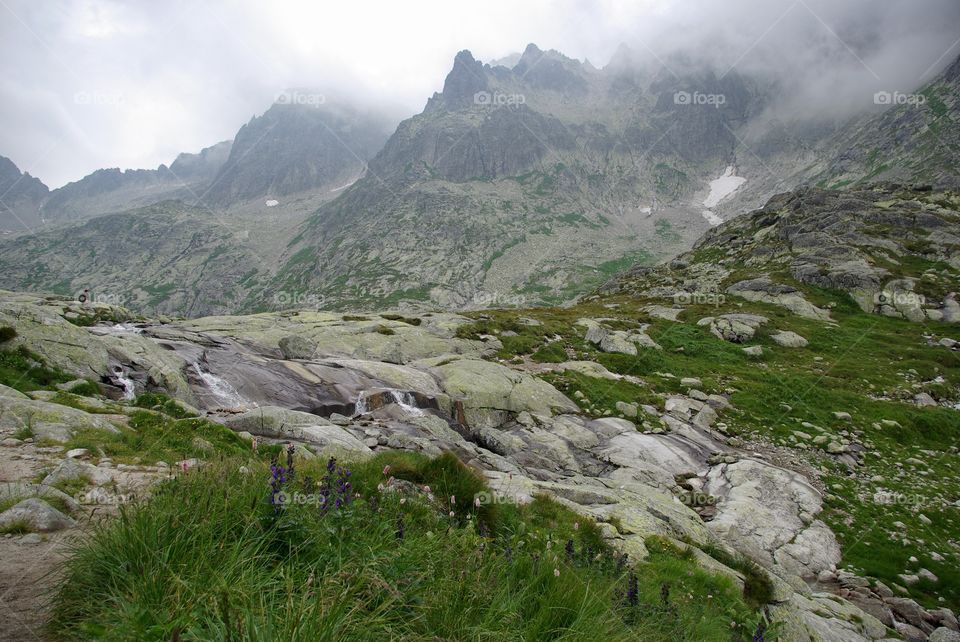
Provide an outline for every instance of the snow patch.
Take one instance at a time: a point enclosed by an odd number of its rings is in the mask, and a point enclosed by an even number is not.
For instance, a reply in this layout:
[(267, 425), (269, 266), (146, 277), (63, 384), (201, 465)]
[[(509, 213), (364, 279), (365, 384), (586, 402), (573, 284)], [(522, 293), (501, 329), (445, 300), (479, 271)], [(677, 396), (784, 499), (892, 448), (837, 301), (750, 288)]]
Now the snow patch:
[(274, 207), (278, 205), (280, 201), (271, 199), (266, 201), (265, 204), (268, 207)]
[[(709, 209), (714, 207), (726, 198), (735, 192), (746, 182), (746, 178), (734, 175), (734, 166), (728, 166), (722, 176), (710, 182), (710, 193), (703, 202), (704, 207)], [(710, 219), (705, 216), (709, 222)]]

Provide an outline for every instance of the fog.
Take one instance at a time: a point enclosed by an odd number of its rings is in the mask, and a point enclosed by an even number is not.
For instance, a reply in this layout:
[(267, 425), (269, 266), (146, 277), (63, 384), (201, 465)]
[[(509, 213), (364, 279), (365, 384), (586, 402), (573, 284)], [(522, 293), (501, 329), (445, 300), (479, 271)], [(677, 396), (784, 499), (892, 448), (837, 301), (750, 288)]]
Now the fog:
[(800, 117), (834, 117), (873, 108), (874, 91), (908, 92), (925, 83), (960, 54), (960, 4), (954, 0), (725, 0), (555, 0), (466, 2), (433, 0), (406, 3), (355, 0), (349, 3), (302, 1), (276, 2), (147, 2), (6, 0), (0, 6), (0, 45), (4, 67), (0, 79), (0, 153), (54, 188), (101, 167), (151, 168), (230, 137), (253, 115), (265, 111), (279, 92), (299, 86), (390, 113), (397, 119), (419, 112), (432, 92), (440, 90), (457, 50), (470, 49), (479, 60), (494, 60), (522, 50), (530, 42), (603, 67), (624, 42), (640, 64), (660, 66), (669, 74), (680, 59), (709, 63), (719, 73), (759, 74), (777, 79), (782, 90), (777, 112)]

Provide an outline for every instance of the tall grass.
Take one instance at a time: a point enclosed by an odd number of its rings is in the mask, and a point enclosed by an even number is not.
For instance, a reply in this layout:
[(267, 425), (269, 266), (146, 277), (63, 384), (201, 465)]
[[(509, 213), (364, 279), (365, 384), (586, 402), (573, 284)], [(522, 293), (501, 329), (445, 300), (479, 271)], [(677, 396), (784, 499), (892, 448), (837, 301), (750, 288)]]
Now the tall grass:
[[(71, 553), (63, 585), (55, 597), (51, 633), (56, 639), (151, 640), (607, 640), (750, 639), (757, 616), (744, 603), (731, 580), (705, 573), (695, 562), (667, 546), (654, 547), (650, 561), (632, 569), (604, 545), (597, 527), (544, 497), (524, 507), (506, 504), (476, 507), (472, 496), (486, 490), (480, 478), (449, 455), (434, 460), (402, 453), (391, 453), (350, 464), (353, 499), (337, 510), (295, 500), (308, 497), (325, 475), (324, 462), (298, 463), (281, 509), (270, 504), (270, 471), (264, 463), (231, 459), (214, 462), (163, 484), (147, 504), (124, 507), (119, 518), (105, 523)], [(377, 490), (391, 476), (430, 487), (431, 493)], [(639, 589), (635, 607), (625, 597), (628, 573), (637, 573)]]

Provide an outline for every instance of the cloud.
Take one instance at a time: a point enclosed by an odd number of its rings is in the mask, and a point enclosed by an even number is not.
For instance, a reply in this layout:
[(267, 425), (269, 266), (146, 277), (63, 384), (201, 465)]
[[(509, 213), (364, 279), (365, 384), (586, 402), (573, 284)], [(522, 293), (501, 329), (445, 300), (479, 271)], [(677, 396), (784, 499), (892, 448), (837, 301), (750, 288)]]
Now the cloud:
[(840, 114), (859, 107), (877, 89), (913, 90), (928, 67), (941, 68), (960, 53), (960, 44), (947, 51), (960, 35), (960, 4), (952, 0), (776, 0), (552, 0), (465, 2), (422, 0), (415, 3), (363, 0), (340, 3), (290, 0), (267, 4), (250, 0), (197, 3), (179, 0), (161, 3), (102, 0), (7, 0), (0, 8), (0, 54), (5, 62), (0, 82), (0, 153), (55, 187), (102, 167), (151, 167), (171, 162), (180, 151), (193, 151), (230, 137), (254, 114), (263, 112), (277, 93), (289, 87), (311, 87), (389, 110), (399, 118), (420, 111), (429, 95), (440, 89), (456, 52), (467, 47), (481, 60), (495, 59), (520, 50), (530, 41), (602, 67), (623, 41), (650, 65), (672, 60), (681, 52), (722, 68), (769, 74), (783, 83), (786, 109)]

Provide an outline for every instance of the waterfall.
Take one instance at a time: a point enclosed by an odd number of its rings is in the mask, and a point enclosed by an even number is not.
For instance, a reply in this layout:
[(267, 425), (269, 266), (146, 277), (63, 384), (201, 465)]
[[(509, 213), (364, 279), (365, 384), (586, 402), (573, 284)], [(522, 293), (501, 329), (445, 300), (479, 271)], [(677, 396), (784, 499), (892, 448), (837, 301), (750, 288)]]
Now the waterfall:
[(416, 416), (421, 416), (425, 413), (418, 407), (415, 395), (410, 392), (391, 389), (370, 392), (364, 391), (359, 393), (355, 406), (353, 417), (357, 417), (371, 411), (368, 401), (368, 397), (372, 394), (388, 394), (393, 404), (398, 406), (408, 414)]
[(126, 400), (133, 400), (136, 398), (136, 394), (134, 382), (128, 377), (122, 367), (116, 366), (114, 375), (117, 381), (120, 383), (124, 390), (124, 394), (123, 398)]
[(424, 414), (422, 410), (416, 406), (416, 398), (411, 392), (398, 391), (392, 389), (388, 391), (395, 404), (401, 407), (406, 413), (419, 416)]
[(143, 329), (127, 323), (117, 323), (112, 326), (109, 326), (109, 330), (118, 333), (128, 333), (141, 334), (143, 333)]
[(219, 377), (202, 369), (199, 364), (193, 362), (192, 366), (196, 373), (201, 379), (216, 401), (220, 403), (223, 407), (229, 408), (246, 407), (248, 403), (230, 383)]
[(353, 418), (354, 417), (360, 416), (369, 412), (367, 401), (365, 394), (362, 391), (358, 396), (358, 398), (355, 404), (355, 410), (353, 414)]

